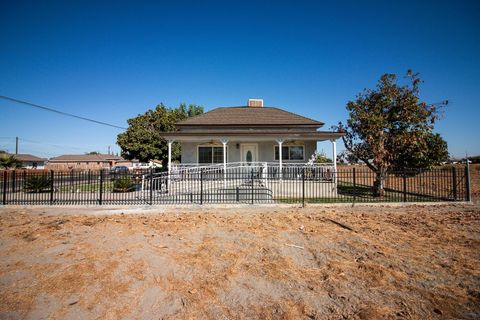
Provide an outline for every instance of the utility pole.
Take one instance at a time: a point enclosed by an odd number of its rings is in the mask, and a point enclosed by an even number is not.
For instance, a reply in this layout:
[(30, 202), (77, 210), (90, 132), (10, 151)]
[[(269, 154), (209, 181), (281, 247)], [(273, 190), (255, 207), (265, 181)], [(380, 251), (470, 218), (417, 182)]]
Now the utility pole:
[(108, 146), (108, 153), (110, 156), (110, 146)]
[(16, 143), (15, 154), (18, 155), (19, 142), (19, 138), (17, 136), (16, 139)]

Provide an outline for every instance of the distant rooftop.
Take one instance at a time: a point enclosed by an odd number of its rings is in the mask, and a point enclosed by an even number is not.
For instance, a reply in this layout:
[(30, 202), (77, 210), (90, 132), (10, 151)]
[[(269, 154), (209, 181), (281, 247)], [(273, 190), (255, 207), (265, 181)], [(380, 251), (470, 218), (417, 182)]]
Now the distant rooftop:
[(112, 160), (123, 160), (123, 158), (119, 156), (107, 154), (71, 154), (69, 155), (63, 155), (56, 157), (51, 158), (49, 161), (52, 162), (64, 162), (68, 161), (79, 162), (106, 162)]
[(48, 160), (46, 158), (42, 158), (29, 154), (13, 154), (13, 155), (17, 160), (25, 162), (43, 162)]

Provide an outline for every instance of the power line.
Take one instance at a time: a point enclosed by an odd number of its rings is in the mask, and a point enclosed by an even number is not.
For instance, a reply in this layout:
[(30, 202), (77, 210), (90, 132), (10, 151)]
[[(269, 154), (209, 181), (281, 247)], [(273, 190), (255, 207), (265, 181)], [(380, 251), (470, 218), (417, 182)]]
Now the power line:
[(65, 112), (61, 111), (48, 107), (17, 99), (5, 96), (0, 96), (0, 98), (8, 101), (26, 105), (37, 108), (47, 111), (52, 112), (66, 116), (67, 116), (95, 123), (120, 129), (124, 130), (127, 129), (127, 128), (111, 124), (105, 122), (92, 119), (80, 116)]
[[(53, 144), (48, 142), (31, 140), (20, 137), (19, 136), (19, 141), (41, 145), (45, 146), (49, 146), (59, 148), (66, 149), (64, 148), (82, 150), (90, 148), (93, 149), (98, 148), (102, 148), (106, 147), (105, 145), (97, 144), (96, 145), (82, 144), (81, 146), (64, 144)], [(2, 140), (15, 140), (16, 137), (0, 137), (0, 141)], [(12, 145), (15, 142), (11, 141)]]
[(59, 145), (55, 144), (45, 143), (34, 141), (24, 139), (20, 139), (20, 141), (26, 142), (31, 145), (33, 144), (42, 146), (53, 147), (57, 149), (66, 150), (81, 150), (84, 152), (88, 149), (102, 149), (106, 146), (100, 145), (83, 145), (82, 147), (67, 145)]

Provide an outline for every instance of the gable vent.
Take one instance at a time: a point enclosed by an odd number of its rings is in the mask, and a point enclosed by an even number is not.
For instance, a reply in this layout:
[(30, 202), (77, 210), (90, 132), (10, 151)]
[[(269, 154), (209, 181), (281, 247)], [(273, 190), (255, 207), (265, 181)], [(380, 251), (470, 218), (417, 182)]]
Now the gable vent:
[(248, 107), (262, 107), (264, 106), (263, 99), (248, 99)]

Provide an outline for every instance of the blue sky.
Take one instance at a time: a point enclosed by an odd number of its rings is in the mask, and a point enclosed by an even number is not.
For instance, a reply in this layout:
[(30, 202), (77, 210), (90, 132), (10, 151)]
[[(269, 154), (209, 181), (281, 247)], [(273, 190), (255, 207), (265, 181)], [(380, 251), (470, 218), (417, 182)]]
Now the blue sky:
[[(325, 129), (347, 118), (345, 103), (366, 87), (373, 87), (382, 73), (404, 74), (408, 68), (420, 72), (424, 82), (420, 93), (426, 102), (451, 101), (436, 129), (447, 141), (452, 155), (480, 154), (478, 122), (480, 118), (480, 4), (475, 1), (295, 1), (213, 2), (205, 1), (131, 2), (69, 1), (0, 1), (0, 94), (49, 106), (80, 115), (124, 126), (127, 120), (162, 102), (169, 106), (177, 106), (180, 102), (201, 104), (207, 111), (218, 106), (243, 105), (249, 97), (263, 98), (266, 105), (279, 107), (326, 122)], [(119, 150), (115, 143), (119, 130), (57, 115), (0, 100), (0, 149), (14, 150), (14, 136), (20, 136), (20, 152), (48, 156), (97, 150), (105, 153), (109, 144), (115, 152)], [(322, 143), (319, 148), (330, 153), (330, 145)]]

